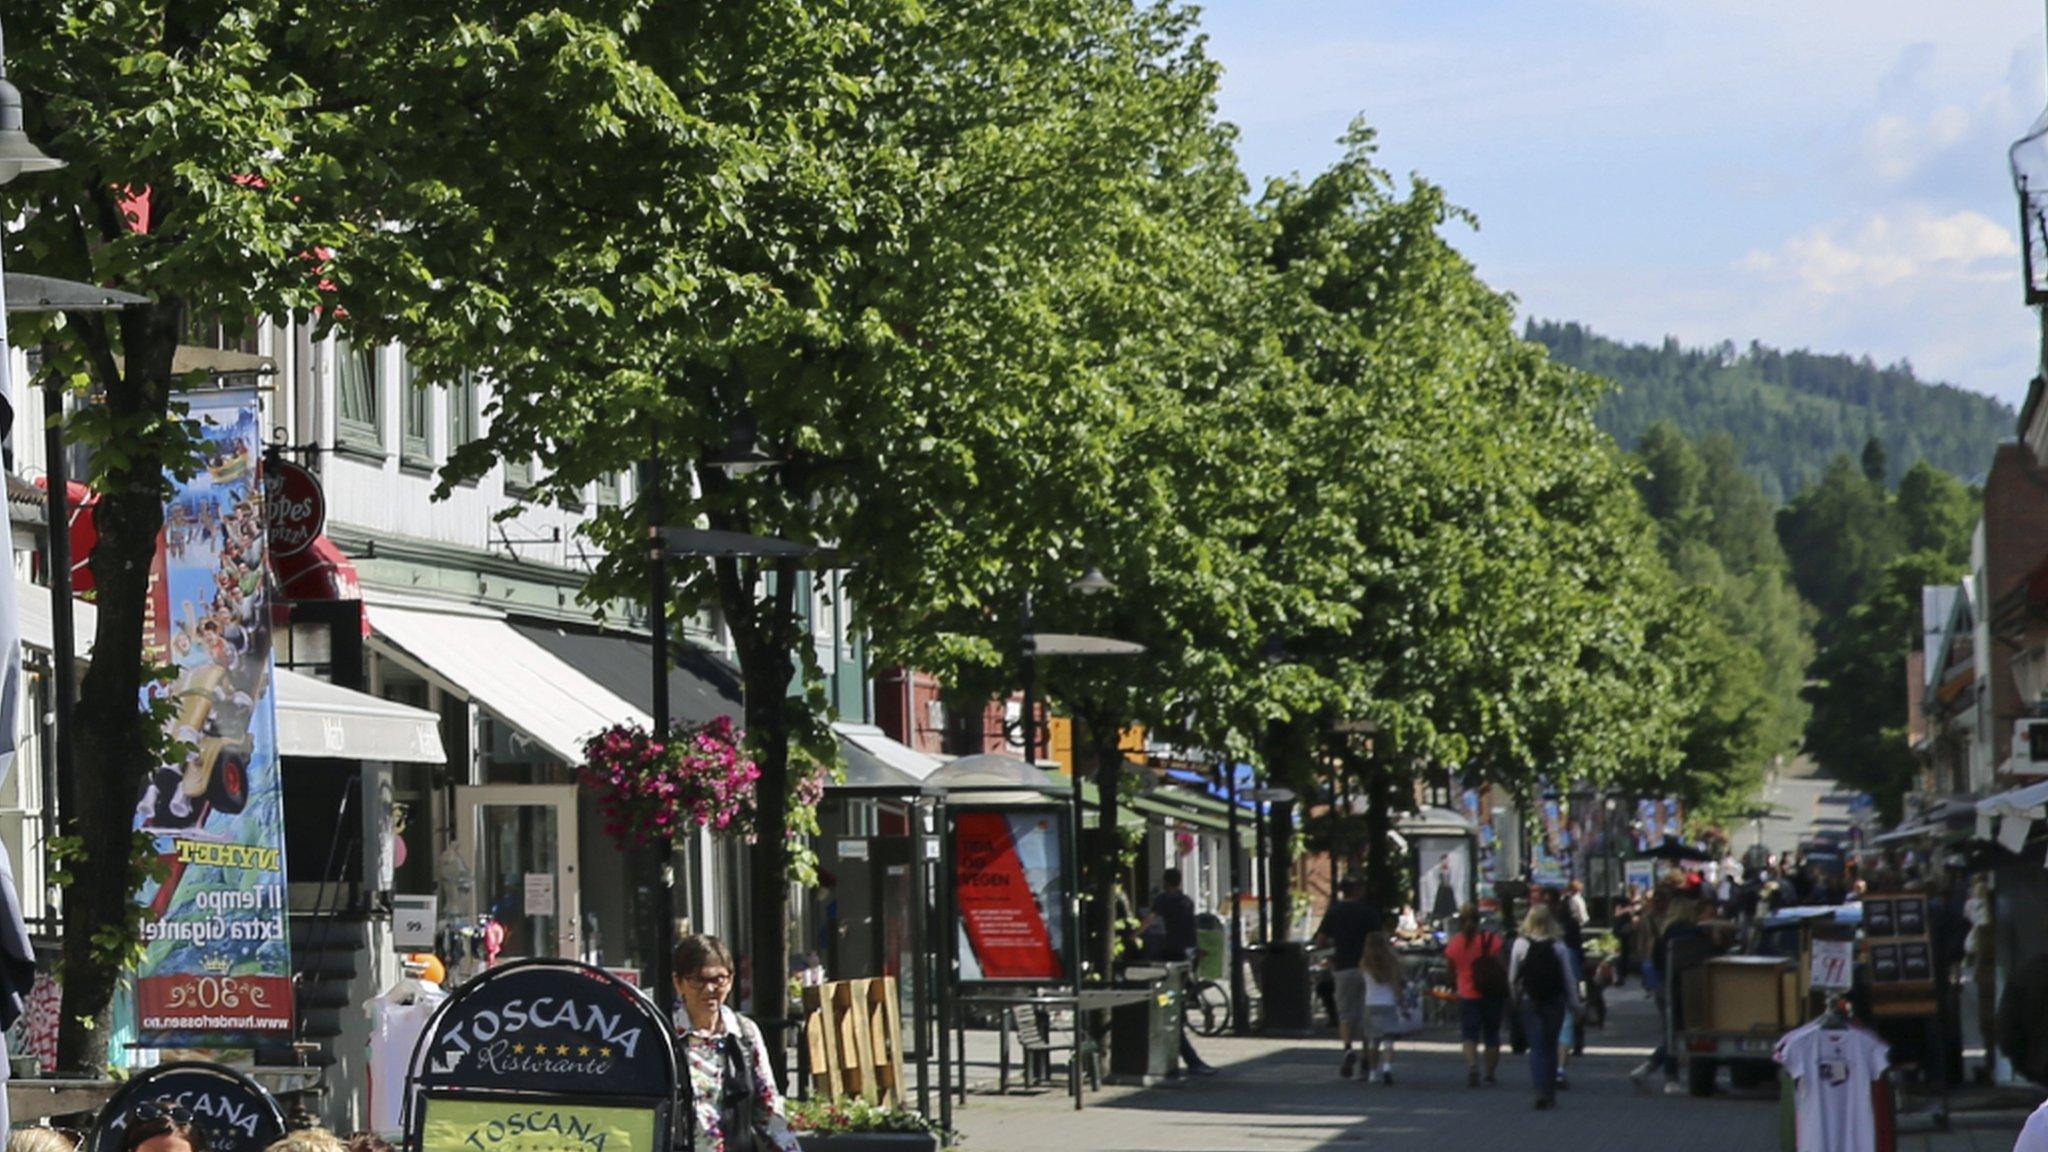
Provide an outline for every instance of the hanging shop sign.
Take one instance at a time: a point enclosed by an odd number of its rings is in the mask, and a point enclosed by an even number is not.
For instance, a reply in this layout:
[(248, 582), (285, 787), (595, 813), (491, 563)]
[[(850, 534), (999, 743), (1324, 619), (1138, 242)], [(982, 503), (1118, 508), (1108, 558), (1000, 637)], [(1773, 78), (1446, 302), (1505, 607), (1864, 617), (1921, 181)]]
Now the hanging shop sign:
[(273, 453), (264, 461), (264, 491), (268, 542), (272, 558), (280, 559), (298, 555), (311, 546), (324, 530), (325, 512), (324, 490), (318, 477), (305, 467)]
[(1472, 899), (1472, 879), (1471, 837), (1460, 836), (1414, 835), (1410, 837), (1415, 860), (1416, 886), (1414, 904), (1431, 923), (1454, 919), (1461, 908)]
[(130, 1124), (138, 1121), (137, 1109), (161, 1108), (165, 1103), (174, 1104), (191, 1113), (193, 1123), (205, 1132), (210, 1152), (260, 1152), (285, 1134), (284, 1116), (275, 1099), (259, 1084), (233, 1069), (211, 1063), (177, 1062), (148, 1069), (127, 1080), (102, 1109), (92, 1133), (88, 1152), (120, 1152)]
[(532, 959), (496, 967), (465, 985), (434, 1012), (413, 1055), (407, 1081), (406, 1130), (419, 1152), (666, 1152), (670, 1135), (678, 1069), (669, 1029), (645, 994), (610, 972), (570, 960)]
[(172, 667), (171, 679), (152, 686), (143, 704), (168, 708), (167, 732), (177, 743), (178, 757), (150, 772), (136, 808), (135, 829), (151, 837), (166, 869), (141, 887), (143, 955), (137, 967), (138, 1044), (155, 1047), (245, 1047), (290, 1033), (294, 1016), (286, 923), (282, 789), (278, 769), (257, 397), (247, 390), (188, 395), (189, 415), (199, 428), (200, 464), (188, 477), (172, 476), (152, 578), (146, 642), (154, 658)]
[(959, 946), (959, 980), (964, 983), (1060, 983), (1069, 979), (1071, 931), (1065, 833), (1067, 816), (1063, 807), (1044, 804), (949, 810), (949, 843)]

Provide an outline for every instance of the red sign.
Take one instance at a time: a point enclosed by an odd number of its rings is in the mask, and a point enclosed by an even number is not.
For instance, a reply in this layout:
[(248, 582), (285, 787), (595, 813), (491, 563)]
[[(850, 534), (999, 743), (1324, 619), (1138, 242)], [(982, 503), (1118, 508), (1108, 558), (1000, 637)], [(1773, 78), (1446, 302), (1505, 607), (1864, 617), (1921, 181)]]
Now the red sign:
[(290, 976), (236, 975), (208, 975), (182, 973), (139, 980), (137, 984), (138, 1026), (146, 1032), (226, 1034), (261, 1033), (289, 1033), (294, 1018)]
[(1065, 963), (1052, 938), (1051, 923), (1063, 918), (1065, 894), (1060, 880), (1063, 861), (1055, 816), (1043, 811), (1010, 811), (970, 811), (958, 813), (954, 823), (954, 862), (957, 904), (972, 956), (962, 957), (964, 980), (1059, 982), (1066, 978)]
[(325, 514), (324, 493), (318, 478), (307, 469), (296, 463), (273, 457), (264, 465), (264, 495), (270, 555), (273, 560), (296, 555), (310, 547), (323, 531)]

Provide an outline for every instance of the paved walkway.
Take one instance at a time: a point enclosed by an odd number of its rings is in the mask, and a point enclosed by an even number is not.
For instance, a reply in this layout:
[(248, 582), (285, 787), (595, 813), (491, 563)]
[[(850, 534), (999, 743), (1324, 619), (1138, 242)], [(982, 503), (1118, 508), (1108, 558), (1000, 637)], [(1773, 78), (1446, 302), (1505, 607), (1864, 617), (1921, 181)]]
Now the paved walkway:
[[(1641, 1094), (1625, 1079), (1655, 1033), (1655, 1016), (1632, 987), (1613, 996), (1611, 1027), (1595, 1033), (1587, 1056), (1572, 1063), (1571, 1086), (1554, 1112), (1533, 1111), (1526, 1060), (1504, 1051), (1499, 1087), (1467, 1089), (1457, 1045), (1439, 1031), (1403, 1047), (1395, 1062), (1396, 1084), (1386, 1087), (1339, 1079), (1334, 1040), (1211, 1039), (1200, 1042), (1202, 1054), (1222, 1070), (1218, 1076), (1144, 1089), (1111, 1087), (1090, 1094), (1086, 1111), (1074, 1112), (1069, 1098), (1057, 1090), (1002, 1096), (976, 1090), (955, 1112), (955, 1125), (966, 1135), (965, 1152), (1302, 1152), (1356, 1148), (1402, 1152), (1461, 1152), (1466, 1149), (1534, 1152), (1767, 1152), (1777, 1147), (1775, 1090), (1702, 1099)], [(1955, 1130), (1938, 1134), (1910, 1118), (1900, 1152), (2009, 1151), (2024, 1114), (1957, 1117)]]

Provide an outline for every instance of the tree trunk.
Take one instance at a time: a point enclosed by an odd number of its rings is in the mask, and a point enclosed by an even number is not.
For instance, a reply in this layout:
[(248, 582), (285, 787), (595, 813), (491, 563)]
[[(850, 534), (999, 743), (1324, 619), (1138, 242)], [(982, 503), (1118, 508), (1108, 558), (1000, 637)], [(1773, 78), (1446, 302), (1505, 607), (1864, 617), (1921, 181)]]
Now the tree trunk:
[(757, 785), (755, 838), (751, 850), (749, 891), (753, 1017), (777, 1040), (768, 1049), (779, 1079), (785, 1072), (784, 1029), (779, 1026), (788, 1014), (788, 966), (789, 936), (788, 903), (790, 851), (786, 831), (789, 821), (789, 744), (787, 687), (794, 669), (786, 656), (780, 663), (783, 674), (775, 676), (772, 668), (760, 676), (746, 668), (746, 702), (747, 732), (761, 775)]
[(793, 564), (777, 564), (766, 594), (756, 593), (756, 580), (742, 577), (737, 563), (717, 562), (722, 601), (732, 632), (743, 681), (746, 738), (760, 773), (756, 786), (754, 842), (750, 850), (749, 911), (753, 1016), (775, 1038), (768, 1050), (779, 1078), (787, 1064), (783, 1043), (788, 1007), (788, 910), (790, 753), (791, 684), (796, 672), (795, 570)]
[[(127, 466), (104, 474), (95, 519), (99, 537), (90, 560), (98, 611), (92, 663), (83, 677), (73, 714), (75, 770), (62, 785), (62, 832), (79, 846), (63, 896), (62, 992), (57, 1061), (64, 1071), (97, 1074), (107, 1066), (112, 997), (127, 958), (104, 946), (102, 929), (134, 921), (134, 896), (142, 878), (131, 859), (135, 803), (157, 755), (157, 737), (139, 703), (148, 678), (144, 631), (154, 556), (163, 518), (163, 463), (159, 453), (132, 449)], [(161, 422), (168, 409), (170, 368), (183, 306), (175, 302), (128, 310), (121, 320), (128, 378), (100, 376), (104, 403), (117, 421), (136, 420), (145, 428)]]
[(1390, 809), (1389, 773), (1377, 756), (1366, 756), (1361, 762), (1366, 804), (1366, 879), (1370, 898), (1379, 908), (1392, 909), (1401, 905), (1401, 895), (1390, 847), (1392, 816)]

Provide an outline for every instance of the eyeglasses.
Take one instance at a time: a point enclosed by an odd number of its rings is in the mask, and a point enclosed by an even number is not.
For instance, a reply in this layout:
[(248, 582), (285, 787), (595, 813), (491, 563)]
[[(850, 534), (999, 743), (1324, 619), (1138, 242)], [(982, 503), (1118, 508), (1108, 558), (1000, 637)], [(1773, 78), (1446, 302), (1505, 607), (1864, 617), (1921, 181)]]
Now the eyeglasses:
[(699, 973), (688, 978), (690, 982), (701, 988), (723, 987), (730, 986), (733, 980), (733, 975), (729, 972), (718, 972), (714, 973)]
[(132, 1116), (136, 1120), (146, 1122), (161, 1119), (168, 1119), (179, 1125), (189, 1125), (195, 1122), (195, 1114), (186, 1106), (168, 1098), (142, 1102), (135, 1106)]

